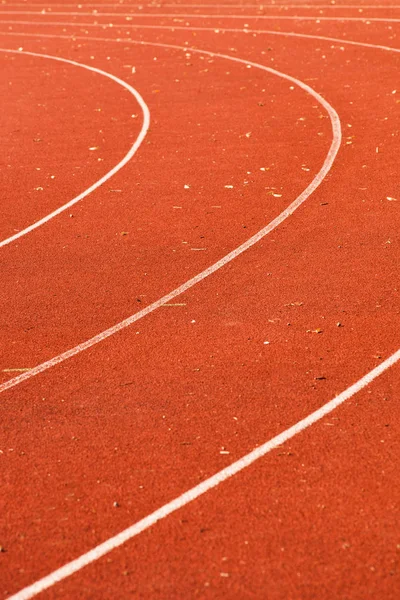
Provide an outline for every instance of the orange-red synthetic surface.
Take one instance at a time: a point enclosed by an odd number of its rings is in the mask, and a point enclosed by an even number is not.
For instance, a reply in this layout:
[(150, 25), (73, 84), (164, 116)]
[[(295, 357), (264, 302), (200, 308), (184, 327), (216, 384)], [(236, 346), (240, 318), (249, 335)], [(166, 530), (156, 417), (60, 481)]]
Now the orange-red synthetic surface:
[[(151, 304), (232, 251), (280, 214), (311, 182), (323, 164), (333, 139), (329, 115), (314, 96), (278, 75), (229, 59), (229, 55), (272, 68), (310, 85), (339, 113), (343, 144), (328, 175), (303, 205), (268, 236), (194, 287), (127, 328), (65, 362), (0, 393), (1, 425), (0, 596), (6, 599), (149, 514), (307, 416), (361, 378), (399, 348), (399, 218), (400, 44), (400, 7), (393, 2), (324, 5), (314, 2), (258, 6), (249, 2), (149, 4), (4, 2), (0, 5), (1, 48), (20, 52), (1, 52), (1, 160), (0, 242), (31, 225), (90, 187), (123, 158), (139, 134), (145, 116), (130, 92), (99, 73), (25, 52), (53, 55), (101, 69), (127, 82), (139, 92), (150, 110), (150, 129), (136, 154), (118, 173), (73, 207), (0, 249), (0, 384), (72, 348)], [(141, 598), (254, 598), (274, 600), (394, 600), (400, 597), (399, 365), (395, 365), (342, 406), (238, 474), (104, 556), (36, 596), (44, 599)]]

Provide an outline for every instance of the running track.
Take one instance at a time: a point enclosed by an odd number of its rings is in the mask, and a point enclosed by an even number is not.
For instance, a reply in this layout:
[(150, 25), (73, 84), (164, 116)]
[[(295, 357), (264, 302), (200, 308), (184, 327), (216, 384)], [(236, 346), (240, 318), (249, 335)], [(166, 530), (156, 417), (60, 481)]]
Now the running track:
[(400, 5), (372, 3), (242, 4), (232, 0), (219, 5), (205, 2), (145, 4), (4, 2), (0, 5), (2, 86), (1, 304), (0, 391), (3, 427), (0, 454), (2, 469), (0, 580), (2, 598), (140, 598), (397, 599), (400, 594), (399, 476), (398, 467), (400, 423), (397, 408), (399, 382), (398, 205)]

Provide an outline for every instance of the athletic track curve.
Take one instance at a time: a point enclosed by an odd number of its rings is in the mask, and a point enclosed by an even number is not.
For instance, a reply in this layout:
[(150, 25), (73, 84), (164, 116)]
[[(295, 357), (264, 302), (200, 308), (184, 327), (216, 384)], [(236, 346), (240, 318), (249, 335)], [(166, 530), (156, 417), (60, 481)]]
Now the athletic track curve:
[(4, 2), (0, 5), (3, 145), (0, 235), (2, 339), (0, 393), (3, 429), (0, 456), (3, 484), (0, 542), (0, 591), (3, 598), (146, 598), (397, 599), (400, 593), (399, 480), (397, 472), (400, 424), (396, 405), (399, 390), (398, 171), (400, 91), (398, 85), (400, 6), (365, 3), (240, 4), (235, 1), (221, 4)]

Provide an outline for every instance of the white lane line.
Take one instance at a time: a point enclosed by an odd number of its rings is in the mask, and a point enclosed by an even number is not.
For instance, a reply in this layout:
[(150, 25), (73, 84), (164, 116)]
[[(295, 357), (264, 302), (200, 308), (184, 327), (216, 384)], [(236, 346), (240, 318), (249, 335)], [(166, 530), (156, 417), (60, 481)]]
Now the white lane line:
[[(308, 9), (355, 9), (359, 10), (376, 9), (384, 9), (388, 10), (395, 9), (399, 9), (400, 5), (392, 5), (388, 4), (384, 5), (358, 4), (359, 5), (349, 4), (283, 4), (275, 3), (266, 5), (261, 2), (258, 4), (232, 4), (228, 3), (224, 4), (199, 4), (173, 3), (138, 4), (116, 3), (86, 3), (82, 8), (90, 7), (123, 8), (158, 8), (162, 7), (173, 8), (220, 8), (224, 9), (237, 8), (252, 8), (260, 10), (275, 9), (301, 8)], [(28, 3), (13, 3), (12, 6), (34, 7), (52, 13), (51, 8), (49, 9), (48, 5), (43, 5)], [(52, 7), (56, 6), (77, 8), (77, 4), (65, 3), (52, 3)]]
[(175, 512), (238, 473), (258, 460), (274, 449), (281, 445), (320, 420), (364, 388), (400, 360), (400, 349), (340, 394), (309, 415), (292, 426), (196, 486), (190, 489), (137, 522), (131, 526), (39, 580), (13, 595), (7, 600), (28, 600), (104, 556), (171, 514)]
[[(222, 32), (249, 34), (260, 34), (318, 40), (336, 43), (343, 45), (348, 45), (382, 50), (387, 52), (400, 53), (400, 49), (388, 46), (356, 41), (345, 39), (319, 35), (302, 33), (277, 31), (273, 30), (228, 28), (220, 27), (189, 27), (170, 25), (161, 26), (157, 25), (129, 25), (130, 29), (158, 29), (196, 31), (211, 31), (216, 33)], [(82, 36), (71, 34), (62, 36), (55, 34), (42, 34), (19, 32), (0, 32), (0, 35), (30, 37), (36, 37), (40, 36), (44, 38), (55, 39), (75, 40), (98, 41), (104, 41), (118, 43), (137, 43), (127, 38), (103, 38), (87, 36)], [(64, 23), (51, 23), (51, 25), (67, 26), (96, 27), (107, 29), (111, 27), (110, 25), (98, 25), (91, 23), (74, 23), (66, 22)], [(45, 25), (29, 21), (25, 22), (19, 21), (14, 21), (15, 24), (36, 25)], [(9, 23), (9, 21), (0, 21), (0, 24)], [(120, 28), (126, 27), (124, 24), (117, 27)], [(45, 24), (50, 26), (50, 23)]]
[[(245, 34), (254, 33), (266, 35), (276, 35), (286, 37), (303, 38), (311, 40), (317, 40), (350, 46), (359, 46), (362, 48), (370, 48), (374, 50), (383, 50), (386, 52), (400, 52), (400, 48), (393, 48), (393, 46), (384, 46), (380, 44), (371, 44), (367, 42), (358, 42), (341, 38), (336, 38), (323, 35), (316, 35), (309, 33), (297, 33), (293, 31), (275, 31), (272, 29), (241, 29), (221, 27), (181, 27), (174, 25), (130, 25), (130, 29), (166, 29), (170, 30), (181, 29), (187, 31), (209, 31), (225, 33), (243, 33)], [(52, 39), (97, 41), (103, 41), (128, 44), (142, 42), (134, 42), (129, 38), (103, 38), (88, 36), (81, 36), (72, 34), (66, 35), (60, 35), (48, 33), (29, 33), (12, 31), (0, 31), (0, 35), (23, 37), (40, 37)], [(92, 23), (78, 23), (83, 27), (101, 27), (108, 30), (109, 25), (95, 25)], [(13, 21), (16, 23), (27, 25), (38, 25), (38, 23), (31, 21)], [(76, 23), (65, 22), (56, 24), (66, 26), (71, 25), (76, 25)], [(0, 24), (5, 22), (0, 20)]]
[(0, 48), (0, 52), (16, 54), (22, 54), (66, 63), (94, 72), (110, 79), (129, 91), (141, 107), (143, 114), (143, 123), (139, 135), (123, 159), (102, 177), (80, 194), (68, 202), (34, 223), (24, 229), (0, 242), (0, 248), (5, 246), (17, 240), (41, 226), (77, 203), (86, 197), (102, 185), (113, 176), (130, 161), (137, 151), (146, 135), (150, 124), (150, 112), (144, 100), (137, 90), (121, 79), (103, 70), (81, 63), (71, 60), (51, 55), (33, 52), (6, 49)]
[[(227, 55), (183, 46), (150, 42), (136, 42), (132, 40), (128, 43), (134, 44), (173, 49), (215, 57), (254, 67), (291, 82), (313, 97), (328, 113), (331, 123), (333, 137), (329, 150), (322, 166), (307, 188), (280, 214), (261, 230), (245, 242), (203, 271), (158, 300), (143, 309), (88, 340), (78, 345), (16, 377), (9, 380), (0, 385), (0, 393), (5, 391), (57, 365), (104, 340), (149, 314), (188, 290), (198, 283), (230, 262), (257, 243), (291, 215), (315, 190), (321, 183), (328, 173), (335, 159), (341, 143), (341, 129), (339, 117), (331, 105), (311, 87), (303, 82), (291, 76), (261, 64)], [(64, 36), (56, 36), (58, 40)], [(43, 38), (40, 34), (36, 37)], [(99, 39), (105, 41), (103, 37)]]
[[(395, 9), (399, 9), (400, 5), (365, 5), (361, 4), (357, 5), (333, 4), (280, 4), (276, 3), (266, 5), (261, 2), (260, 4), (190, 4), (183, 3), (165, 4), (148, 4), (94, 3), (86, 3), (82, 8), (100, 7), (113, 8), (161, 8), (206, 8), (229, 9), (234, 8), (266, 10), (273, 9), (290, 9), (294, 8), (311, 9), (355, 9), (359, 10), (376, 9), (384, 9), (388, 10)], [(53, 11), (47, 5), (43, 5), (28, 3), (13, 3), (12, 7), (35, 7), (50, 13)], [(52, 3), (51, 7), (58, 7), (56, 6), (77, 8), (77, 4), (59, 3)]]
[(262, 20), (285, 20), (308, 21), (318, 22), (323, 21), (337, 21), (341, 22), (346, 21), (367, 22), (391, 22), (395, 23), (400, 22), (400, 18), (367, 17), (369, 16), (360, 17), (340, 16), (333, 17), (325, 16), (280, 15), (256, 15), (198, 14), (194, 13), (190, 14), (184, 13), (126, 13), (104, 12), (76, 12), (54, 11), (49, 12), (25, 11), (0, 11), (0, 15), (24, 15), (51, 16), (89, 16), (97, 18), (114, 17), (127, 18), (125, 17), (146, 18), (166, 18), (205, 19), (222, 19), (226, 20), (233, 19), (240, 19), (247, 20), (251, 19)]
[[(395, 49), (388, 46), (384, 46), (377, 44), (370, 44), (362, 42), (354, 42), (342, 39), (319, 35), (281, 31), (276, 31), (268, 29), (255, 29), (247, 27), (220, 27), (218, 24), (213, 27), (195, 27), (191, 25), (139, 25), (135, 23), (84, 23), (80, 21), (54, 21), (42, 22), (34, 21), (8, 20), (0, 19), (0, 25), (26, 25), (40, 27), (96, 27), (104, 31), (111, 29), (116, 32), (120, 29), (158, 29), (172, 31), (211, 31), (215, 33), (255, 33), (287, 36), (340, 42), (344, 44), (351, 44), (354, 46), (363, 46), (372, 48), (387, 49), (395, 52)], [(0, 32), (5, 35), (9, 32)], [(84, 38), (90, 41), (90, 37)], [(77, 35), (72, 37), (78, 39)], [(29, 35), (24, 33), (20, 35)], [(119, 41), (114, 39), (113, 41)]]

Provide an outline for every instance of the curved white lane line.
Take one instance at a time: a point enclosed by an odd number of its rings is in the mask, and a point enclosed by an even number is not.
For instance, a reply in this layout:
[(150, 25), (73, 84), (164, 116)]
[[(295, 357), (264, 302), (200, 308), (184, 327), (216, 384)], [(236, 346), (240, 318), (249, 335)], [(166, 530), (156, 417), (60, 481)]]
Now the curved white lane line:
[(334, 109), (325, 99), (309, 86), (296, 78), (261, 64), (228, 55), (182, 46), (148, 42), (141, 42), (130, 41), (130, 43), (149, 46), (175, 49), (224, 59), (254, 67), (284, 79), (294, 84), (312, 96), (326, 111), (330, 117), (333, 137), (328, 153), (320, 170), (307, 187), (285, 210), (260, 231), (245, 242), (212, 265), (163, 297), (143, 309), (88, 340), (63, 353), (0, 385), (0, 393), (5, 391), (37, 375), (106, 339), (142, 318), (191, 288), (204, 279), (221, 268), (261, 240), (292, 214), (313, 192), (320, 184), (328, 173), (333, 163), (339, 149), (341, 141), (341, 130), (339, 117)]
[[(400, 18), (367, 17), (369, 16), (359, 17), (345, 17), (313, 16), (291, 15), (240, 15), (214, 14), (160, 13), (149, 13), (145, 14), (139, 13), (129, 13), (97, 12), (94, 14), (91, 12), (76, 12), (54, 11), (44, 13), (33, 11), (0, 11), (0, 15), (24, 15), (51, 16), (89, 16), (97, 18), (114, 17), (118, 17), (123, 18), (127, 17), (144, 18), (182, 18), (191, 19), (195, 18), (208, 19), (222, 19), (226, 20), (233, 19), (240, 19), (247, 20), (251, 19), (264, 20), (285, 20), (308, 21), (330, 21), (385, 22), (391, 22), (395, 23), (400, 22)], [(42, 24), (38, 21), (37, 24)]]
[(140, 133), (128, 152), (120, 162), (92, 185), (73, 199), (24, 229), (0, 242), (0, 248), (5, 246), (31, 232), (52, 219), (77, 203), (86, 197), (102, 185), (114, 175), (131, 160), (140, 146), (147, 133), (150, 123), (150, 112), (145, 102), (137, 90), (119, 78), (103, 70), (81, 63), (71, 60), (50, 55), (33, 52), (5, 49), (0, 48), (0, 52), (7, 53), (28, 55), (57, 61), (70, 64), (96, 73), (106, 77), (112, 80), (129, 91), (134, 97), (140, 106), (143, 112), (143, 121)]
[(390, 357), (336, 397), (297, 423), (196, 486), (190, 489), (129, 527), (70, 562), (8, 598), (8, 600), (28, 600), (97, 560), (157, 523), (238, 473), (258, 460), (274, 449), (281, 445), (320, 420), (368, 385), (384, 372), (400, 360), (400, 349)]
[[(164, 29), (171, 30), (204, 31), (242, 33), (247, 34), (251, 33), (300, 38), (325, 41), (347, 45), (377, 49), (389, 52), (400, 53), (400, 49), (389, 46), (356, 41), (340, 38), (318, 35), (293, 32), (288, 32), (269, 30), (228, 28), (186, 27), (172, 26), (139, 25), (131, 26), (130, 29)], [(51, 39), (80, 40), (93, 41), (104, 41), (118, 43), (141, 43), (145, 44), (147, 42), (135, 42), (128, 38), (105, 38), (89, 36), (82, 36), (71, 34), (67, 35), (49, 34), (42, 34), (23, 32), (0, 32), (0, 35), (23, 37), (41, 37)], [(95, 27), (98, 25), (88, 24), (76, 24), (85, 27)], [(22, 22), (27, 25), (37, 25), (37, 22)], [(70, 26), (70, 22), (59, 23), (56, 25)], [(109, 25), (102, 25), (98, 27), (109, 28)], [(15, 23), (23, 23), (16, 20)], [(0, 24), (5, 22), (0, 21)]]
[[(91, 27), (99, 28), (105, 31), (110, 29), (114, 31), (119, 29), (142, 30), (166, 30), (174, 32), (179, 30), (184, 31), (199, 31), (219, 33), (230, 33), (261, 34), (301, 38), (326, 41), (350, 45), (375, 49), (379, 49), (392, 52), (400, 52), (400, 50), (393, 47), (326, 36), (301, 33), (259, 29), (245, 28), (207, 27), (202, 27), (171, 25), (133, 25), (121, 24), (121, 25), (73, 22), (58, 22), (38, 23), (34, 21), (22, 21), (18, 20), (8, 21), (0, 20), (0, 24), (15, 24), (31, 26), (54, 26), (92, 28)], [(87, 37), (71, 34), (67, 35), (41, 34), (43, 38), (73, 39), (99, 41), (106, 38)], [(34, 34), (22, 32), (0, 32), (0, 35), (36, 37), (40, 34)], [(131, 38), (114, 38), (107, 41), (129, 43)]]

